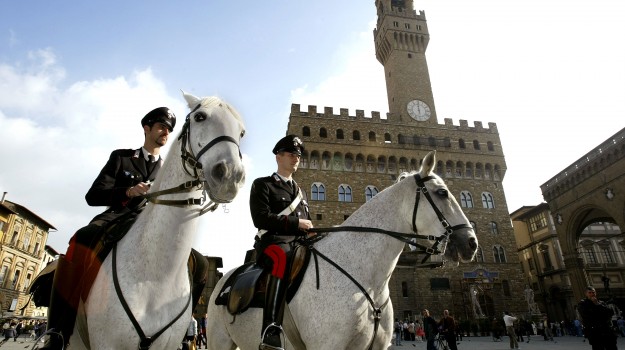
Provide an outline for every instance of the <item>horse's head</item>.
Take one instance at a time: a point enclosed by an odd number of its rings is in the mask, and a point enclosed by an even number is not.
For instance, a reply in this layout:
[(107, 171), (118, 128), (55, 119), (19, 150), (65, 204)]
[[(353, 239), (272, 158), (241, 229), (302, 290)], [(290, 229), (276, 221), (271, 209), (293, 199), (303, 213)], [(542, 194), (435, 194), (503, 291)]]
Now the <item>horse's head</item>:
[(423, 159), (421, 169), (417, 172), (401, 174), (398, 181), (408, 181), (413, 189), (410, 193), (416, 193), (416, 202), (412, 211), (412, 223), (413, 229), (418, 235), (433, 236), (437, 238), (432, 247), (444, 252), (444, 256), (455, 262), (467, 262), (472, 260), (478, 248), (478, 241), (473, 228), (458, 203), (441, 178), (434, 173), (436, 162), (435, 150), (427, 154)]
[(187, 93), (183, 92), (184, 97), (191, 111), (187, 117), (180, 137), (183, 141), (182, 148), (187, 147), (187, 150), (201, 166), (207, 192), (212, 201), (219, 203), (231, 202), (245, 182), (245, 173), (240, 152), (239, 143), (245, 132), (244, 126), (241, 118), (237, 111), (231, 106), (217, 97), (209, 97), (199, 98)]

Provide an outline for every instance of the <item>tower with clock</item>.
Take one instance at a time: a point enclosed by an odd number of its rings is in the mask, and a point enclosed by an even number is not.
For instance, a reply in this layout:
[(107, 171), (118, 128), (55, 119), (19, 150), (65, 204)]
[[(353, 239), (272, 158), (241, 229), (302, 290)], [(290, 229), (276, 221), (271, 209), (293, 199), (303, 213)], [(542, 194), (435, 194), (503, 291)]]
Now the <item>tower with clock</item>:
[(413, 10), (413, 0), (375, 0), (378, 17), (376, 28), (374, 32), (374, 40), (377, 60), (383, 65), (387, 89), (389, 112), (393, 118), (405, 122), (412, 120), (423, 123), (437, 124), (437, 120), (435, 106), (425, 52), (429, 41), (429, 34), (424, 11), (417, 12)]

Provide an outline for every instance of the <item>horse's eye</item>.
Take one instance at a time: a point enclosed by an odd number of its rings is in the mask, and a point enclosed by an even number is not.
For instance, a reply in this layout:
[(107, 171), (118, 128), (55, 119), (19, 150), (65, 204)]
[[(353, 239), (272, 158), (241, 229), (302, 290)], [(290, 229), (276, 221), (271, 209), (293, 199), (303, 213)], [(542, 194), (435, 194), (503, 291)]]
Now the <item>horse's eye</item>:
[(445, 199), (448, 195), (448, 191), (445, 189), (438, 189), (437, 192), (437, 194), (441, 196), (441, 197), (445, 197)]
[(197, 123), (198, 122), (203, 121), (207, 119), (207, 114), (203, 112), (199, 112), (194, 115), (194, 118)]

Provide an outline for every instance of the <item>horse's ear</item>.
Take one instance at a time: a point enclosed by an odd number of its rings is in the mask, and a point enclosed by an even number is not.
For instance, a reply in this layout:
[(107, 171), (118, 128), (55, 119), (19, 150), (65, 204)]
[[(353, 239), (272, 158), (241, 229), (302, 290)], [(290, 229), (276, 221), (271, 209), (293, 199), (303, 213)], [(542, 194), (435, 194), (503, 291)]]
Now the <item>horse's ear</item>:
[(423, 173), (427, 176), (428, 175), (433, 171), (436, 164), (436, 150), (429, 152), (424, 158), (422, 163), (422, 167), (421, 169)]
[(185, 100), (186, 100), (189, 107), (189, 108), (193, 109), (194, 108), (200, 103), (200, 99), (197, 97), (191, 94), (184, 92), (186, 91), (181, 90), (182, 93)]

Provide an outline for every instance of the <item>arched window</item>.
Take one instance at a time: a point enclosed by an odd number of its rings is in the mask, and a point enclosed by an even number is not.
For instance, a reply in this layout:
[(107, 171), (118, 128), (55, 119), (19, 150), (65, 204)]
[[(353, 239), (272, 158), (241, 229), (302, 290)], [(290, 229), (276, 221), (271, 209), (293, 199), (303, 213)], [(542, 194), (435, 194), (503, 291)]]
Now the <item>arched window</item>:
[(456, 163), (455, 177), (460, 178), (464, 177), (463, 176), (464, 163), (459, 161), (459, 162)]
[(484, 262), (484, 257), (482, 247), (478, 247), (475, 258), (476, 263), (477, 262)]
[(493, 246), (493, 252), (494, 262), (499, 263), (504, 263), (506, 262), (506, 258), (504, 248), (500, 245), (497, 245)]
[(338, 189), (338, 196), (339, 202), (352, 202), (352, 190), (350, 186), (348, 185), (341, 184)]
[(356, 156), (355, 171), (359, 172), (363, 172), (364, 170), (364, 163), (365, 165), (364, 157), (361, 153)]
[(327, 138), (327, 131), (324, 127), (320, 128), (319, 136), (322, 138)]
[(482, 198), (483, 208), (486, 208), (491, 209), (495, 208), (494, 201), (492, 194), (488, 192), (483, 192), (482, 194)]
[(307, 137), (311, 136), (310, 135), (310, 128), (308, 126), (304, 126), (302, 130), (302, 136)]
[(489, 224), (491, 232), (493, 235), (497, 235), (499, 234), (498, 229), (497, 223), (493, 221), (492, 220)]
[(336, 132), (336, 139), (344, 139), (344, 134), (342, 129), (337, 129)]
[(314, 151), (311, 153), (310, 160), (310, 169), (319, 169), (320, 157), (319, 153), (318, 151)]
[(377, 166), (377, 172), (380, 173), (384, 173), (386, 170), (386, 159), (384, 156), (380, 156), (378, 157)]
[(429, 137), (428, 138), (428, 142), (429, 146), (434, 147), (438, 146), (437, 145), (436, 138), (432, 136), (431, 136)]
[(325, 201), (325, 186), (321, 183), (313, 183), (311, 187), (311, 200), (320, 201)]
[(330, 169), (331, 165), (330, 160), (331, 162), (331, 156), (329, 152), (324, 152), (322, 155), (322, 166), (321, 168), (325, 170), (326, 169)]
[(408, 164), (408, 159), (404, 157), (401, 157), (399, 162), (399, 166), (398, 171), (400, 173), (409, 171)]
[(359, 131), (355, 130), (354, 129), (352, 136), (353, 140), (360, 140), (360, 135)]
[(461, 149), (465, 149), (466, 147), (464, 139), (459, 139), (459, 148)]
[(376, 136), (375, 132), (371, 131), (370, 133), (369, 131), (369, 141), (374, 142), (376, 141)]
[(490, 151), (494, 151), (494, 146), (492, 142), (490, 141), (488, 141), (487, 144), (487, 149)]
[(351, 171), (353, 166), (353, 156), (351, 153), (347, 153), (345, 156), (344, 165), (345, 170)]
[(374, 186), (373, 186), (370, 185), (365, 188), (365, 195), (366, 201), (368, 201), (378, 194), (378, 189)]
[(339, 152), (335, 152), (333, 158), (333, 163), (332, 168), (335, 170), (341, 171), (344, 170), (343, 161), (343, 157), (341, 153)]
[(388, 160), (388, 172), (391, 173), (395, 173), (397, 168), (397, 161), (395, 157), (394, 156), (390, 156)]
[(473, 140), (473, 146), (475, 150), (480, 150), (480, 145), (478, 140)]
[(391, 143), (391, 135), (389, 133), (385, 133), (384, 135), (385, 143)]
[(470, 192), (468, 191), (463, 191), (460, 193), (461, 207), (466, 208), (473, 208), (474, 206), (472, 196)]

